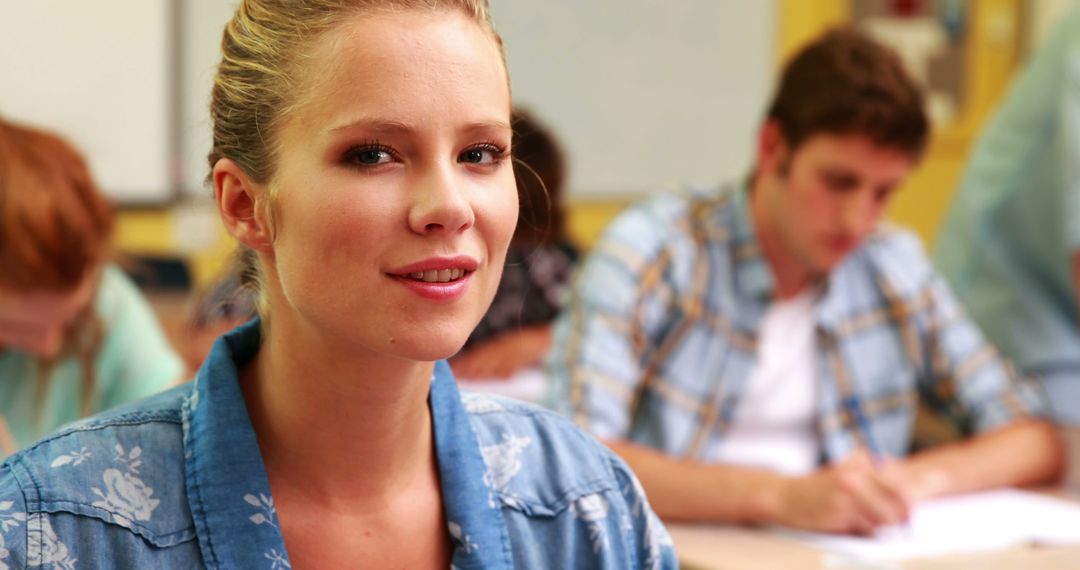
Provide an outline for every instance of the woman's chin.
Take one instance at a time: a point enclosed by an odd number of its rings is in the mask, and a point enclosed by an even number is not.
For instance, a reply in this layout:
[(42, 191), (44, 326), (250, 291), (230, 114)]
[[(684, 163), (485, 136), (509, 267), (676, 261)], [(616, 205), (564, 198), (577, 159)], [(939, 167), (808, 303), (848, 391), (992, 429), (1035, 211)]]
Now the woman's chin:
[(397, 351), (402, 357), (412, 360), (424, 362), (431, 362), (449, 358), (458, 352), (462, 347), (467, 339), (467, 335), (459, 339), (437, 338), (417, 339), (413, 341), (405, 341), (397, 342)]

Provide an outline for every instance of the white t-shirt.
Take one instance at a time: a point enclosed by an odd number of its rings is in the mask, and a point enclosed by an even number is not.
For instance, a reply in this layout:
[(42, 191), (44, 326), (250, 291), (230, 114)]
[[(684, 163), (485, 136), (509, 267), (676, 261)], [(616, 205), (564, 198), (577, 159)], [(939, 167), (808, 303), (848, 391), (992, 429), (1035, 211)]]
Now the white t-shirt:
[(816, 427), (814, 328), (814, 303), (818, 293), (813, 287), (788, 300), (774, 302), (766, 311), (758, 337), (758, 363), (747, 378), (748, 385), (742, 391), (743, 399), (737, 405), (732, 424), (724, 439), (709, 453), (709, 460), (713, 462), (763, 468), (790, 475), (807, 474), (817, 467), (819, 450)]

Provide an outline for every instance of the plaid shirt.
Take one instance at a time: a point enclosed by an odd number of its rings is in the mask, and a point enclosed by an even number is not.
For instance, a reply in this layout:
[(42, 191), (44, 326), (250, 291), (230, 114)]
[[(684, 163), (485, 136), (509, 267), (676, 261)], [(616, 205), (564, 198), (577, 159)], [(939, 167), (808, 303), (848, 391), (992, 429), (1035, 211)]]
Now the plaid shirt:
[[(757, 332), (775, 291), (771, 272), (760, 251), (750, 219), (745, 185), (731, 185), (718, 192), (657, 196), (624, 212), (609, 228), (580, 271), (570, 303), (556, 323), (554, 347), (547, 363), (554, 382), (552, 405), (600, 438), (620, 438), (655, 447), (675, 456), (711, 461), (723, 442), (756, 361)], [(816, 425), (824, 461), (837, 461), (861, 445), (891, 456), (903, 456), (911, 451), (917, 408), (925, 403), (962, 433), (982, 432), (1042, 410), (1042, 402), (1030, 383), (1020, 381), (964, 315), (940, 278), (934, 273), (917, 239), (908, 233), (882, 227), (832, 271), (814, 308), (816, 337), (815, 388)]]

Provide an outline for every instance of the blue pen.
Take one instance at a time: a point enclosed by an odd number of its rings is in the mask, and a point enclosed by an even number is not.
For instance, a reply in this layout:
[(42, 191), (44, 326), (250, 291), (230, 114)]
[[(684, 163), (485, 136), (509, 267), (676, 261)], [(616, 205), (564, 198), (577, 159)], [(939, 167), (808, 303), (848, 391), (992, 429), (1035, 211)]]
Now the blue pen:
[(871, 430), (869, 422), (862, 409), (861, 403), (856, 395), (851, 395), (844, 400), (844, 406), (847, 411), (854, 420), (859, 430), (862, 432), (865, 445), (868, 449), (875, 464), (880, 464), (884, 459), (881, 448), (877, 445), (876, 440)]
[[(844, 400), (844, 406), (847, 411), (854, 420), (858, 428), (862, 433), (865, 444), (871, 455), (872, 460), (875, 466), (880, 466), (884, 461), (885, 457), (874, 436), (868, 419), (863, 411), (861, 403), (856, 395), (852, 394)], [(901, 526), (904, 530), (906, 535), (909, 537), (914, 533), (910, 525), (910, 521), (905, 521)]]

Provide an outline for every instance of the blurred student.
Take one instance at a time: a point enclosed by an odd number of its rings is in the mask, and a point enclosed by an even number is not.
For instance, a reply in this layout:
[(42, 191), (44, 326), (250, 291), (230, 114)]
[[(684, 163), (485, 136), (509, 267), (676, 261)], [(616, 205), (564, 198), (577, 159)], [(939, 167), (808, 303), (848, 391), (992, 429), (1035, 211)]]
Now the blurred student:
[(471, 335), (460, 353), (450, 361), (455, 373), (461, 379), (486, 378), (508, 378), (525, 368), (539, 364), (551, 345), (551, 324), (563, 305), (578, 252), (567, 235), (563, 199), (566, 176), (565, 155), (556, 138), (545, 126), (524, 110), (515, 109), (512, 115), (514, 169), (520, 204), (519, 218), (507, 255), (502, 277), (492, 305)]
[(41, 442), (0, 465), (0, 497), (5, 511), (25, 516), (5, 518), (0, 561), (8, 565), (113, 568), (453, 568), (466, 569), (555, 568), (672, 568), (677, 565), (670, 540), (626, 465), (607, 449), (555, 414), (509, 400), (459, 393), (445, 358), (457, 352), (487, 309), (497, 287), (519, 208), (512, 167), (509, 80), (500, 38), (491, 26), (486, 0), (242, 0), (226, 28), (211, 103), (214, 145), (209, 156), (216, 199), (225, 227), (252, 253), (242, 274), (257, 287), (260, 317), (219, 339), (194, 382), (98, 417)]
[[(638, 474), (658, 513), (666, 518), (776, 524), (827, 532), (864, 534), (905, 519), (912, 503), (929, 497), (1050, 480), (1060, 473), (1063, 452), (1053, 426), (1035, 417), (1042, 410), (1033, 390), (1015, 377), (962, 313), (911, 234), (879, 223), (893, 193), (920, 159), (929, 130), (921, 94), (894, 53), (855, 31), (837, 29), (819, 38), (789, 61), (756, 142), (756, 160), (751, 177), (713, 192), (690, 196), (658, 195), (616, 218), (582, 268), (568, 308), (557, 323), (551, 366), (559, 407), (621, 454)], [(916, 409), (921, 401), (940, 411), (971, 439), (912, 454)]]
[(935, 262), (986, 335), (1005, 355), (1014, 360), (1021, 373), (1041, 380), (1058, 421), (1080, 425), (1080, 310), (1076, 299), (1080, 288), (1080, 39), (1080, 8), (1074, 8), (1027, 63), (974, 149), (935, 248)]
[(0, 120), (0, 415), (0, 440), (4, 440), (3, 425), (11, 432), (4, 450), (6, 454), (73, 420), (158, 391), (180, 379), (184, 366), (170, 347), (150, 307), (124, 273), (109, 262), (114, 213), (97, 188), (82, 157), (72, 146), (50, 133)]
[(181, 351), (190, 369), (196, 370), (210, 353), (218, 337), (258, 316), (257, 305), (258, 291), (250, 285), (255, 280), (243, 274), (255, 266), (253, 250), (240, 248), (212, 282), (195, 293), (189, 318), (186, 325), (187, 339)]

